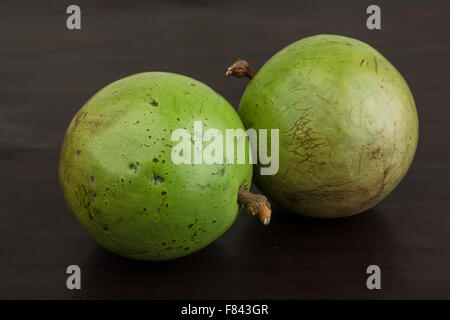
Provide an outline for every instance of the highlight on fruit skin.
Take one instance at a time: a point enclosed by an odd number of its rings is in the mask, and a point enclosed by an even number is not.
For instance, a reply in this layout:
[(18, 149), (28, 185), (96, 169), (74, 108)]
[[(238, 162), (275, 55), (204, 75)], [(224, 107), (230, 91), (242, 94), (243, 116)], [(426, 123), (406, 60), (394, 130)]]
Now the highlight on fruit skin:
[(235, 221), (242, 205), (248, 205), (252, 214), (262, 217), (264, 224), (268, 222), (266, 199), (246, 191), (250, 188), (252, 176), (252, 163), (235, 164), (174, 164), (170, 156), (176, 143), (170, 139), (174, 130), (184, 128), (192, 134), (194, 119), (202, 121), (203, 125), (223, 132), (227, 129), (245, 129), (237, 113), (225, 99), (203, 83), (185, 76), (161, 72), (147, 72), (130, 76), (111, 83), (97, 93), (79, 110), (68, 127), (62, 147), (59, 166), (59, 178), (65, 200), (70, 210), (78, 221), (97, 242), (108, 250), (124, 257), (142, 260), (167, 260), (187, 255), (203, 248), (221, 236)]
[(242, 97), (238, 111), (247, 129), (280, 129), (280, 167), (278, 173), (272, 176), (261, 176), (255, 170), (254, 182), (266, 196), (288, 210), (304, 215), (323, 218), (334, 218), (354, 215), (370, 209), (387, 196), (400, 182), (407, 172), (414, 158), (418, 140), (418, 117), (413, 97), (405, 80), (393, 65), (374, 48), (358, 40), (336, 35), (316, 35), (292, 43), (269, 59), (257, 73), (245, 60), (239, 60), (227, 69), (227, 74), (251, 79)]

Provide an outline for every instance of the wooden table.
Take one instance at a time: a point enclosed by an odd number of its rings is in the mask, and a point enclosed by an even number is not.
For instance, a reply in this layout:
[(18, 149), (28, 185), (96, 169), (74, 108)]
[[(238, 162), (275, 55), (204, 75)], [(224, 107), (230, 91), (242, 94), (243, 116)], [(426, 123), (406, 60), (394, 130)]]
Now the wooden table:
[[(307, 299), (450, 298), (450, 104), (450, 18), (448, 1), (376, 1), (382, 11), (382, 30), (368, 30), (365, 24), (368, 1), (249, 1), (244, 4), (240, 1), (76, 1), (82, 8), (82, 31), (69, 31), (66, 27), (66, 8), (70, 1), (27, 1), (17, 0), (0, 3), (0, 167), (0, 298), (56, 298), (60, 299), (103, 298), (195, 299), (200, 298)], [(265, 227), (244, 213), (225, 235), (203, 250), (181, 259), (166, 262), (148, 263), (122, 259), (100, 248), (77, 223), (66, 208), (57, 180), (59, 150), (68, 123), (85, 101), (99, 89), (116, 79), (142, 71), (161, 70), (185, 74), (205, 82), (237, 107), (247, 80), (224, 78), (225, 67), (239, 57), (249, 59), (257, 69), (277, 51), (295, 40), (318, 33), (335, 33), (357, 38), (374, 46), (396, 66), (407, 80), (415, 97), (420, 119), (420, 139), (416, 158), (407, 176), (388, 198), (368, 212), (348, 219), (326, 221), (305, 218), (283, 211), (275, 205), (271, 226)], [(72, 264), (80, 265), (82, 272), (82, 290), (66, 289), (66, 267)], [(372, 264), (380, 265), (382, 274), (382, 290), (366, 289), (366, 267)]]

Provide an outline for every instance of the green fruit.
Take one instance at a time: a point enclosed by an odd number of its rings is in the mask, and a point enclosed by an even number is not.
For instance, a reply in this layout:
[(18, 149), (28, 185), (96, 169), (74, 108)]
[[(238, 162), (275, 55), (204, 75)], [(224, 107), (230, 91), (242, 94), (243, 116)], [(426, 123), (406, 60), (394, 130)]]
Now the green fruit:
[(172, 130), (185, 127), (192, 135), (194, 122), (202, 120), (203, 130), (214, 127), (224, 133), (226, 129), (245, 129), (238, 115), (225, 99), (203, 83), (187, 77), (169, 73), (149, 72), (129, 76), (106, 86), (90, 99), (76, 115), (68, 128), (62, 148), (59, 170), (60, 183), (68, 206), (78, 221), (100, 245), (121, 256), (144, 260), (166, 260), (186, 255), (203, 248), (224, 233), (236, 219), (240, 206), (237, 201), (239, 188), (248, 189), (251, 182), (252, 164), (174, 164), (171, 159), (172, 148), (179, 142), (171, 142)]
[[(412, 163), (418, 141), (418, 119), (414, 101), (408, 85), (392, 64), (372, 47), (360, 41), (337, 35), (318, 35), (295, 42), (274, 55), (251, 80), (240, 102), (239, 113), (247, 128), (279, 129), (280, 141), (280, 164), (278, 174), (270, 176), (261, 176), (255, 171), (255, 183), (270, 198), (289, 210), (308, 216), (327, 218), (350, 216), (364, 211), (372, 207), (384, 198), (398, 185)], [(237, 63), (227, 73), (252, 78), (254, 70), (241, 70), (245, 65)]]

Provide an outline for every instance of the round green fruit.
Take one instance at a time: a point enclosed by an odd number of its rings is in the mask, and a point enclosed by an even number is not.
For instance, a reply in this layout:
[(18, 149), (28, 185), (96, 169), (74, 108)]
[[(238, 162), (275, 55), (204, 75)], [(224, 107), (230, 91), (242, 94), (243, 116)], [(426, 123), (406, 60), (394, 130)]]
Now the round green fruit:
[(183, 128), (193, 134), (194, 121), (202, 121), (203, 130), (214, 128), (224, 133), (226, 129), (245, 129), (237, 113), (224, 98), (204, 84), (188, 77), (169, 73), (150, 72), (128, 76), (105, 87), (92, 97), (75, 116), (67, 130), (60, 157), (59, 176), (64, 196), (69, 208), (79, 222), (100, 245), (121, 256), (144, 260), (165, 260), (187, 255), (204, 247), (222, 235), (234, 222), (239, 212), (238, 192), (248, 196), (246, 190), (251, 185), (252, 169), (251, 163), (237, 164), (176, 164), (172, 161), (171, 154), (177, 142), (170, 141), (173, 130)]
[(317, 35), (295, 42), (277, 53), (256, 73), (245, 61), (238, 61), (226, 72), (239, 77), (246, 76), (251, 80), (242, 98), (238, 112), (247, 128), (264, 129), (279, 129), (279, 172), (274, 175), (260, 175), (255, 171), (255, 183), (270, 198), (287, 209), (307, 216), (329, 218), (350, 216), (364, 211), (372, 207), (384, 198), (397, 186), (408, 170), (413, 160), (418, 140), (418, 119), (415, 105), (410, 89), (401, 75), (391, 63), (372, 47), (358, 40), (336, 35)]

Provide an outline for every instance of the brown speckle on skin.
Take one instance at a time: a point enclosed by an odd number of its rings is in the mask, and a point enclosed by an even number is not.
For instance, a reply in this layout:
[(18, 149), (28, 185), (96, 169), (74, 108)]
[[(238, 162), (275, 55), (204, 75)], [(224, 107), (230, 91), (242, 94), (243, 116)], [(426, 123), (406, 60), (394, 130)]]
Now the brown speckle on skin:
[(165, 182), (165, 179), (161, 177), (156, 174), (154, 174), (152, 179), (152, 183), (155, 185), (159, 185)]
[(87, 112), (79, 112), (75, 117), (73, 121), (73, 126), (71, 127), (71, 131), (74, 132), (76, 130), (80, 123), (82, 117), (85, 118), (87, 114)]
[(192, 228), (194, 224), (189, 224), (188, 227), (191, 228)]
[(90, 176), (90, 181), (93, 183), (95, 180), (94, 176)]
[(379, 145), (376, 149), (371, 151), (370, 153), (370, 157), (371, 159), (375, 159), (379, 157), (380, 155), (381, 149)]
[(166, 195), (168, 193), (166, 191), (162, 191), (161, 193), (162, 195)]
[(151, 99), (149, 103), (153, 106), (156, 107), (160, 106), (159, 105), (158, 103), (155, 99)]
[(159, 160), (158, 158), (153, 158), (152, 161), (156, 163), (160, 161)]

